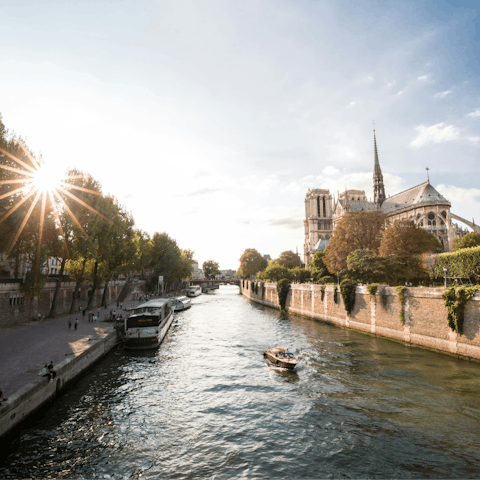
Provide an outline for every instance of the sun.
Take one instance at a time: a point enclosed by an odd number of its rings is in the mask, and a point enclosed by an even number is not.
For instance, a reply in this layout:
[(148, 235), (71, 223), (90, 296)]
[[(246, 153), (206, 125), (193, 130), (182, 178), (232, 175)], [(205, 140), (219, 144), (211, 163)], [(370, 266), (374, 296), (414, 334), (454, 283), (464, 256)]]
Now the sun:
[(58, 170), (56, 170), (50, 166), (43, 164), (35, 173), (32, 179), (32, 187), (42, 192), (50, 192), (60, 187), (62, 180), (62, 176), (58, 174)]
[[(69, 207), (67, 201), (73, 201), (88, 209), (111, 224), (113, 222), (75, 195), (71, 190), (102, 196), (101, 193), (70, 182), (72, 180), (85, 178), (83, 174), (75, 175), (64, 175), (52, 166), (44, 163), (37, 162), (23, 144), (19, 144), (30, 163), (26, 163), (0, 147), (0, 157), (7, 157), (16, 163), (16, 167), (5, 164), (0, 161), (0, 169), (15, 173), (19, 177), (0, 181), (0, 200), (15, 195), (19, 195), (18, 200), (0, 217), (0, 225), (12, 214), (31, 198), (30, 205), (6, 253), (6, 257), (8, 257), (29, 219), (37, 204), (41, 204), (37, 252), (37, 262), (40, 257), (40, 248), (42, 244), (42, 240), (47, 198), (49, 198), (53, 213), (63, 241), (66, 254), (68, 255), (67, 241), (61, 225), (60, 214), (61, 209), (67, 213), (84, 236), (90, 241), (89, 237), (82, 226)], [(1, 185), (11, 186), (6, 193), (2, 194)]]

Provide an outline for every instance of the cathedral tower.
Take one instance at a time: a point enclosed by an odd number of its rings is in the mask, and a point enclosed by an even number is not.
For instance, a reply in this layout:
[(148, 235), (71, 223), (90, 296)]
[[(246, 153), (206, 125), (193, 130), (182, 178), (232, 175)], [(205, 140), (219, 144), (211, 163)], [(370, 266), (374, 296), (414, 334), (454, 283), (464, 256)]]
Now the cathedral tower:
[(381, 205), (386, 199), (385, 190), (383, 181), (383, 177), (380, 166), (378, 156), (376, 140), (375, 131), (374, 129), (374, 150), (375, 160), (373, 177), (374, 185), (374, 203)]

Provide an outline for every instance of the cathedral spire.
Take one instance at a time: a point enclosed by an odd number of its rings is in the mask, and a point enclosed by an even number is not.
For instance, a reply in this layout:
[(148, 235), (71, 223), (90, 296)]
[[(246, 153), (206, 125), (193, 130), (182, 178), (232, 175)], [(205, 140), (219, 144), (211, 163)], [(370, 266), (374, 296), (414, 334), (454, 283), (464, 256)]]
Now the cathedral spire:
[(383, 181), (383, 177), (380, 166), (378, 156), (375, 131), (374, 129), (374, 152), (375, 158), (373, 178), (374, 184), (374, 202), (380, 205), (384, 202), (386, 198), (384, 185)]

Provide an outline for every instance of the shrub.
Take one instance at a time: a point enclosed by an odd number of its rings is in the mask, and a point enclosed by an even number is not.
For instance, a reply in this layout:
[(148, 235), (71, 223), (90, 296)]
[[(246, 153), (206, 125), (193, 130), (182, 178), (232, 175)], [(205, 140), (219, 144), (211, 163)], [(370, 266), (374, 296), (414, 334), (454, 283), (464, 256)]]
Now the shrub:
[(405, 313), (404, 306), (405, 308), (406, 299), (405, 295), (406, 287), (404, 286), (397, 286), (396, 289), (399, 297), (399, 301), (401, 306), (399, 314), (400, 322), (405, 325)]
[(444, 276), (443, 267), (447, 268), (448, 277), (467, 277), (474, 281), (480, 277), (480, 246), (477, 247), (464, 248), (455, 252), (439, 254), (437, 260), (433, 273), (435, 278), (440, 278)]
[(338, 296), (337, 285), (334, 285), (334, 295), (333, 297), (334, 303), (337, 303), (338, 299)]
[(290, 289), (290, 285), (291, 283), (289, 279), (285, 278), (277, 282), (277, 289), (279, 301), (280, 309), (283, 310), (285, 309), (288, 293)]
[(344, 305), (348, 315), (353, 311), (355, 303), (357, 283), (351, 279), (344, 279), (340, 284), (340, 291), (343, 299)]
[(258, 294), (258, 283), (256, 283), (255, 288), (255, 294), (259, 295)]
[(369, 293), (371, 296), (375, 296), (379, 285), (378, 283), (372, 283), (368, 285), (367, 284), (367, 289)]
[(324, 301), (325, 291), (325, 285), (322, 285), (320, 291), (321, 289), (321, 301)]
[(256, 282), (252, 281), (250, 287), (251, 285), (251, 290), (253, 294), (255, 291), (255, 283)]
[(463, 334), (463, 327), (465, 308), (467, 302), (473, 297), (475, 293), (480, 287), (476, 286), (468, 287), (464, 286), (454, 287), (446, 289), (442, 296), (446, 308), (448, 312), (448, 326), (454, 331), (460, 334)]

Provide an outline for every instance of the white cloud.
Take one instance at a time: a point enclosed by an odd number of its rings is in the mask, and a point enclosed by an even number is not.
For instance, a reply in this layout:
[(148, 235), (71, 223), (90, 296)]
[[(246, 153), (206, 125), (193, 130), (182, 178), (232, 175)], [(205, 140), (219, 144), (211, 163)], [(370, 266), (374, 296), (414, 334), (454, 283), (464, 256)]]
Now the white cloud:
[(405, 90), (405, 89), (401, 90), (395, 95), (399, 96), (403, 94)]
[(331, 176), (336, 174), (340, 171), (336, 168), (332, 166), (328, 166), (323, 169), (322, 174), (327, 176)]
[(480, 141), (480, 137), (467, 137), (467, 139), (471, 142), (476, 143)]
[(452, 125), (446, 126), (442, 122), (428, 127), (421, 125), (414, 128), (420, 133), (409, 145), (417, 148), (425, 145), (429, 143), (441, 143), (458, 139), (460, 134), (460, 130)]
[(419, 77), (418, 76), (418, 80), (423, 81), (427, 81), (429, 76), (428, 75), (424, 75)]
[(348, 107), (346, 108), (351, 107), (355, 106), (357, 102), (355, 101), (350, 102), (347, 106)]
[(443, 98), (452, 93), (452, 90), (449, 90), (441, 92), (435, 94), (434, 97), (437, 98)]
[(393, 87), (391, 86), (395, 85), (396, 81), (394, 80), (390, 82), (386, 85), (389, 87)]
[(480, 189), (472, 188), (463, 188), (450, 185), (448, 186), (443, 184), (439, 184), (436, 188), (445, 198), (450, 201), (462, 203), (469, 202), (480, 202)]
[(467, 117), (473, 118), (480, 117), (480, 109), (476, 109), (475, 111), (468, 114), (467, 113)]

